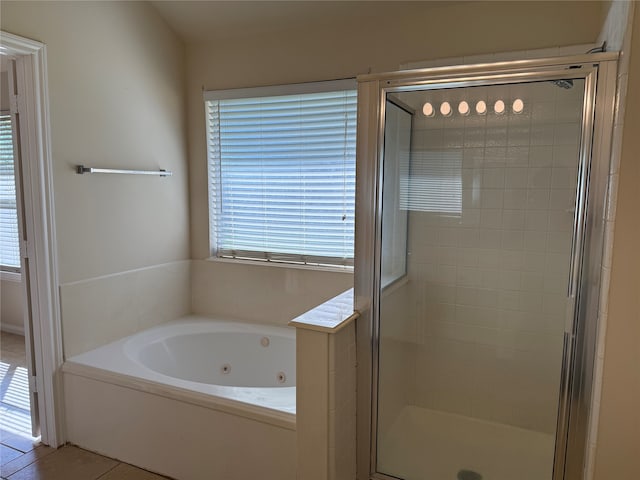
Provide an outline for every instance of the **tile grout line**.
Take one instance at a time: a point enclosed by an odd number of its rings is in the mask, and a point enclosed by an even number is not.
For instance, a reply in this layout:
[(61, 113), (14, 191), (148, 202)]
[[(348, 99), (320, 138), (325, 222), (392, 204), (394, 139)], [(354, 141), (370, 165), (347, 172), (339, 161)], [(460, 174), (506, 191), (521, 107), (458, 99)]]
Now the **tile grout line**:
[[(172, 480), (171, 477), (168, 477), (159, 473), (157, 473), (135, 465), (114, 459), (110, 457), (102, 457), (107, 458), (114, 460), (119, 463), (93, 480), (99, 480), (104, 477), (117, 468), (122, 465), (134, 468), (138, 471), (140, 471), (156, 476), (163, 479)], [(95, 453), (99, 456), (100, 454)], [(91, 452), (94, 453), (96, 452)]]
[[(95, 480), (99, 480), (99, 479), (104, 477), (115, 469), (122, 464), (122, 462), (115, 460), (118, 462), (113, 467), (96, 477)], [(104, 457), (107, 458), (109, 457)]]
[[(4, 480), (9, 480), (9, 477), (21, 471), (31, 465), (39, 461), (47, 456), (56, 452), (55, 448), (53, 451), (48, 454), (38, 457), (34, 458), (34, 459), (6, 477), (0, 477)], [(14, 459), (6, 464), (3, 465), (5, 468), (12, 463), (21, 460), (22, 458), (30, 453), (35, 451), (35, 447), (34, 449), (28, 452), (24, 452), (21, 456)]]
[[(0, 443), (2, 446), (21, 453), (21, 455), (23, 455), (27, 453), (6, 443), (0, 441)], [(0, 403), (4, 403), (2, 402), (0, 402)]]

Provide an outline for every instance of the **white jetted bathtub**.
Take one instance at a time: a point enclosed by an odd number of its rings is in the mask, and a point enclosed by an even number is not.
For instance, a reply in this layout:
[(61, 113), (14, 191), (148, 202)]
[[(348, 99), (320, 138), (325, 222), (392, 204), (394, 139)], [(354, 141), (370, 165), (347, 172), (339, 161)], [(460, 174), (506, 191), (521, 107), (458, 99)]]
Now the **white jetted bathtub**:
[(70, 443), (182, 480), (265, 478), (295, 479), (295, 331), (285, 328), (222, 321), (191, 316), (164, 324), (68, 359), (63, 366), (67, 432)]

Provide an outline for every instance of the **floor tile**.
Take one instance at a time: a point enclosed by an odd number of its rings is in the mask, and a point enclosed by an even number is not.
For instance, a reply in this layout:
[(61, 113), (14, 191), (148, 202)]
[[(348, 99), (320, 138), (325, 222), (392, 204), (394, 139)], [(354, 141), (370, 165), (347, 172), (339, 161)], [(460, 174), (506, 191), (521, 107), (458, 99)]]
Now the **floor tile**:
[(18, 408), (0, 401), (0, 443), (4, 444), (25, 452), (33, 449), (33, 444), (37, 439), (30, 436), (31, 432), (31, 420), (30, 411)]
[(26, 367), (25, 342), (25, 337), (5, 332), (0, 332), (0, 362), (7, 363), (22, 367)]
[[(24, 337), (0, 331), (0, 442), (23, 451), (30, 451), (32, 447), (29, 386)], [(8, 433), (21, 435), (28, 440), (19, 444), (5, 439)]]
[(120, 464), (115, 468), (99, 478), (99, 480), (166, 480), (168, 477), (161, 476), (126, 464)]
[(94, 480), (114, 468), (118, 463), (117, 461), (70, 446), (66, 446), (42, 458), (11, 475), (8, 480)]
[(35, 461), (56, 451), (54, 449), (44, 445), (39, 445), (32, 450), (9, 462), (4, 465), (0, 466), (0, 475), (5, 478), (27, 466)]
[(0, 444), (0, 464), (4, 465), (5, 464), (21, 456), (23, 453), (19, 451), (7, 446)]
[(0, 395), (2, 403), (12, 407), (24, 410), (29, 412), (30, 408), (29, 387), (29, 377), (27, 369), (11, 364), (2, 363), (0, 366)]
[[(31, 451), (39, 444), (39, 440), (26, 435), (20, 435), (4, 430), (0, 428), (0, 443), (25, 453)], [(6, 412), (0, 407), (0, 413), (5, 414)]]

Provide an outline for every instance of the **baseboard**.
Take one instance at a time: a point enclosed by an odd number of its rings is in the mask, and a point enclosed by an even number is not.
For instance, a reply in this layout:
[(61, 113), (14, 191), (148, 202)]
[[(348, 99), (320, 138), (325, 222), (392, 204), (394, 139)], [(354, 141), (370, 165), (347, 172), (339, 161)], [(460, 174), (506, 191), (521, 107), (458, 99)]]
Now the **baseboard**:
[(22, 336), (24, 336), (24, 326), (22, 325), (18, 325), (8, 324), (2, 323), (4, 324), (0, 324), (0, 330), (4, 332), (5, 332)]

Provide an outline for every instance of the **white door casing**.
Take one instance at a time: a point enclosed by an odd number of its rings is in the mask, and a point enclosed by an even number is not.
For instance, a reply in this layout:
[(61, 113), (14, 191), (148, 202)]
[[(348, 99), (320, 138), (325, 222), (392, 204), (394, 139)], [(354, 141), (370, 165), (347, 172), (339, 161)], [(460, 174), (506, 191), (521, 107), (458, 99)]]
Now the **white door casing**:
[(53, 447), (64, 444), (62, 383), (59, 372), (63, 359), (58, 288), (57, 255), (54, 217), (52, 160), (48, 100), (46, 46), (42, 43), (0, 31), (0, 54), (9, 56), (15, 60), (15, 101), (19, 118), (19, 137), (20, 151), (16, 158), (21, 179), (20, 186), (22, 202), (23, 238), (27, 240), (22, 247), (22, 265), (28, 264), (27, 274), (28, 301), (27, 316), (30, 324), (24, 325), (27, 338), (31, 337), (32, 357), (32, 370), (36, 379), (30, 379), (30, 388), (37, 393), (36, 412), (31, 412), (39, 419), (42, 442)]

